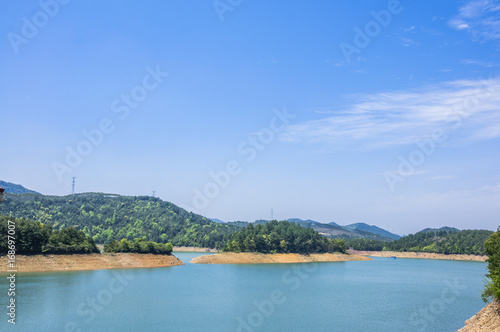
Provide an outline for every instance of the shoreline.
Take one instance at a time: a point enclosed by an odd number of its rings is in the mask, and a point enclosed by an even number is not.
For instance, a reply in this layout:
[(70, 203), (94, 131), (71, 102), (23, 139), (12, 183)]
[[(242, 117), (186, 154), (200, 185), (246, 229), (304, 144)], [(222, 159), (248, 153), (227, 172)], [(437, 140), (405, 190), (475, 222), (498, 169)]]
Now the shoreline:
[(404, 252), (382, 251), (370, 251), (348, 250), (352, 254), (376, 257), (384, 257), (388, 258), (392, 257), (401, 258), (431, 259), (453, 260), (470, 261), (475, 261), (484, 262), (489, 256), (457, 254), (441, 254), (435, 253), (413, 252)]
[(243, 253), (238, 253), (226, 252), (213, 255), (203, 255), (192, 259), (190, 263), (195, 264), (266, 264), (299, 263), (324, 262), (366, 261), (373, 260), (367, 256), (347, 254), (336, 253), (314, 254), (306, 255), (289, 253), (287, 254), (273, 254), (251, 253), (247, 252)]
[[(116, 269), (147, 268), (166, 267), (183, 265), (185, 264), (173, 255), (137, 254), (139, 253), (115, 253), (113, 254), (85, 254), (51, 255), (16, 255), (15, 261), (17, 273), (32, 272), (80, 271), (91, 270)], [(8, 260), (7, 256), (0, 256), (0, 273), (8, 273), (7, 271), (12, 269), (8, 267)]]
[(217, 253), (218, 251), (217, 249), (200, 247), (196, 247), (180, 246), (174, 246), (172, 252), (204, 252)]

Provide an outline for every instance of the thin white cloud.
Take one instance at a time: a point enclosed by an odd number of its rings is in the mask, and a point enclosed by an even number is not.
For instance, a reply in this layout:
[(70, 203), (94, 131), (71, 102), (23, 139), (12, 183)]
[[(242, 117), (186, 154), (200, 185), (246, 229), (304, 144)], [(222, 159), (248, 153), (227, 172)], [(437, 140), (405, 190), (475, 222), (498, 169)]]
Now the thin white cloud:
[(355, 102), (345, 109), (339, 110), (325, 118), (305, 122), (289, 126), (287, 132), (283, 134), (283, 140), (291, 142), (326, 143), (335, 148), (342, 149), (350, 149), (354, 148), (371, 149), (413, 144), (417, 140), (430, 136), (433, 130), (439, 129), (453, 133), (453, 139), (457, 141), (482, 140), (500, 137), (500, 79), (461, 80), (442, 83), (413, 90), (391, 91), (374, 94), (354, 96)]
[(478, 65), (487, 68), (489, 68), (497, 66), (497, 64), (493, 63), (470, 59), (463, 59), (465, 60), (461, 60), (461, 63), (469, 65)]
[(439, 175), (437, 176), (429, 177), (428, 180), (436, 181), (437, 180), (449, 180), (454, 178), (454, 176), (452, 175)]
[(401, 42), (404, 47), (413, 46), (419, 45), (419, 43), (409, 38), (403, 37), (399, 37), (399, 38)]
[(500, 0), (469, 0), (460, 8), (457, 16), (448, 21), (448, 23), (453, 29), (462, 30), (470, 32), (474, 39), (481, 41), (496, 40), (500, 39)]

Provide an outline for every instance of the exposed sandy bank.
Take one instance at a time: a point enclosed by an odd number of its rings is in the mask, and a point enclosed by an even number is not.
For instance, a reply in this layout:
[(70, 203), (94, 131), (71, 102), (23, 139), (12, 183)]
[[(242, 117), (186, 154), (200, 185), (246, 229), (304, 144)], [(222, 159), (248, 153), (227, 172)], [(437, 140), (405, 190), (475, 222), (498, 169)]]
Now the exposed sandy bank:
[[(94, 270), (107, 269), (136, 268), (147, 268), (183, 265), (185, 264), (173, 255), (160, 255), (148, 254), (126, 253), (117, 253), (115, 254), (92, 254), (86, 255), (82, 254), (66, 255), (32, 255), (28, 256), (22, 255), (17, 255), (15, 260), (17, 272), (37, 272), (60, 271)], [(8, 259), (5, 255), (0, 258), (0, 273), (4, 273), (12, 269), (8, 267)]]
[(378, 257), (391, 257), (393, 256), (399, 258), (411, 258), (434, 259), (454, 260), (475, 261), (485, 261), (489, 256), (471, 255), (461, 255), (449, 254), (451, 255), (433, 253), (411, 252), (403, 252), (381, 251), (365, 251), (349, 250), (350, 253), (360, 255)]
[(460, 332), (474, 332), (478, 331), (499, 332), (500, 330), (500, 304), (497, 302), (493, 302), (489, 304), (475, 315), (465, 322), (465, 327), (457, 331)]
[(249, 253), (220, 253), (213, 255), (205, 255), (194, 258), (190, 263), (199, 264), (250, 264), (273, 263), (298, 263), (321, 262), (332, 262), (353, 261), (372, 260), (369, 258), (364, 256), (356, 255), (340, 254), (334, 253), (302, 255), (298, 254), (271, 254)]
[(175, 251), (184, 252), (217, 252), (217, 249), (207, 248), (193, 247), (179, 246), (181, 247), (174, 246), (173, 249), (174, 253)]

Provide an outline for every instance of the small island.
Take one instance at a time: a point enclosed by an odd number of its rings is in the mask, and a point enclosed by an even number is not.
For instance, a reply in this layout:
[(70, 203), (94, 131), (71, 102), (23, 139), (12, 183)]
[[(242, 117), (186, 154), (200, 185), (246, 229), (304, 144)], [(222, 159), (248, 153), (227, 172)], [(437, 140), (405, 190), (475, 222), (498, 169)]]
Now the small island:
[(364, 256), (348, 254), (345, 239), (329, 239), (310, 228), (305, 228), (293, 222), (274, 220), (263, 225), (259, 224), (255, 226), (252, 224), (233, 234), (223, 252), (215, 255), (205, 255), (194, 258), (190, 263), (201, 264), (256, 264), (330, 262), (335, 262), (359, 260), (372, 260)]

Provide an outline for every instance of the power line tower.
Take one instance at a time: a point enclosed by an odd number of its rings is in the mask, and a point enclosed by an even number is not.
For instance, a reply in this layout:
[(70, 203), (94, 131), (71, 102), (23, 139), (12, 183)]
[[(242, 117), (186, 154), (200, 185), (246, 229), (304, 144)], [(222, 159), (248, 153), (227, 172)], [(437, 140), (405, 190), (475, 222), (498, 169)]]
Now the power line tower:
[(153, 190), (152, 193), (153, 195), (151, 196), (155, 197), (155, 192), (157, 191)]
[(76, 194), (75, 193), (75, 181), (76, 177), (72, 177), (72, 195)]
[(274, 213), (273, 209), (269, 210), (271, 211), (271, 221), (274, 220), (273, 211)]

